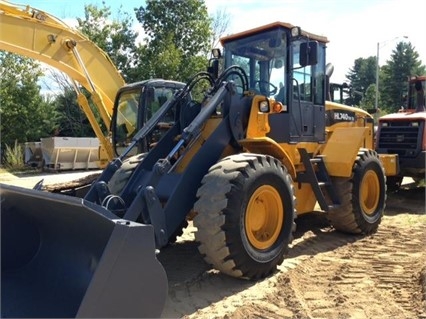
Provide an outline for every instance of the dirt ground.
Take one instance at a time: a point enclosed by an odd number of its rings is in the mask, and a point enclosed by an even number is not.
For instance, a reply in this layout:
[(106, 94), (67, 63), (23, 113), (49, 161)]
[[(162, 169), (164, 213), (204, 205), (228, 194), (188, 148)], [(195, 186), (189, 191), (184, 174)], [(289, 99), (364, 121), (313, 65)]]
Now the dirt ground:
[[(207, 265), (198, 252), (194, 236), (195, 229), (191, 223), (177, 243), (162, 250), (158, 257), (166, 270), (169, 280), (169, 292), (162, 318), (206, 319), (217, 318), (339, 318), (419, 318), (426, 319), (426, 230), (425, 187), (417, 187), (413, 184), (406, 184), (398, 193), (389, 193), (384, 217), (377, 233), (369, 236), (357, 236), (344, 234), (333, 230), (319, 212), (298, 217), (296, 234), (287, 257), (274, 275), (258, 282), (235, 279), (219, 273)], [(18, 180), (12, 176), (0, 176), (0, 182), (27, 187), (32, 187), (39, 177), (31, 177)], [(62, 181), (73, 176), (56, 176)]]
[(165, 268), (169, 278), (169, 295), (162, 317), (167, 318), (306, 318), (426, 318), (426, 231), (425, 188), (409, 184), (397, 193), (389, 194), (384, 218), (377, 233), (369, 236), (356, 236), (339, 233), (331, 228), (320, 214), (316, 213), (302, 216), (297, 221), (297, 231), (288, 256), (275, 274), (262, 281), (256, 282), (235, 279), (221, 274), (206, 265), (197, 251), (196, 243), (192, 240), (195, 229), (190, 225), (178, 243), (162, 251), (159, 257)]

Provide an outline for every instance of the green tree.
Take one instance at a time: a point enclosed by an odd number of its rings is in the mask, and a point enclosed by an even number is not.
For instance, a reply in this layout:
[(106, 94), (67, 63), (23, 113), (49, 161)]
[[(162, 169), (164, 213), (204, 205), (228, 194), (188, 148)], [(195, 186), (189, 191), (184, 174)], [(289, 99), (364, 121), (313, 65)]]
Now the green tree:
[(366, 110), (374, 109), (375, 107), (375, 100), (376, 92), (375, 88), (376, 88), (375, 84), (370, 84), (367, 89), (364, 96), (362, 98), (360, 102), (359, 107), (360, 107)]
[(161, 78), (169, 80), (177, 80), (182, 60), (182, 53), (174, 45), (169, 37), (153, 49), (147, 46), (140, 46), (138, 49), (139, 55), (144, 57), (139, 60), (137, 64), (130, 73), (133, 78), (139, 78), (140, 80), (154, 78)]
[(389, 112), (396, 112), (403, 104), (404, 97), (407, 93), (408, 79), (411, 75), (420, 75), (425, 74), (425, 67), (419, 59), (419, 55), (415, 50), (411, 43), (399, 42), (396, 47), (392, 52), (390, 59), (380, 70), (380, 98), (382, 107)]
[(188, 0), (184, 1), (176, 0), (147, 0), (146, 5), (135, 9), (136, 18), (141, 24), (146, 34), (146, 46), (143, 51), (144, 57), (150, 63), (142, 62), (138, 67), (144, 71), (138, 73), (148, 73), (149, 77), (163, 77), (168, 74), (168, 79), (183, 81), (187, 81), (190, 76), (197, 72), (205, 69), (207, 64), (207, 54), (209, 51), (212, 37), (211, 26), (211, 19), (208, 15), (207, 8), (203, 0)]
[(138, 33), (132, 29), (133, 19), (129, 13), (123, 12), (121, 6), (114, 17), (112, 15), (111, 8), (107, 6), (104, 0), (101, 7), (90, 4), (85, 6), (85, 12), (84, 19), (77, 18), (78, 24), (77, 29), (88, 37), (92, 41), (98, 45), (101, 49), (107, 53), (117, 68), (122, 74), (126, 82), (133, 82), (137, 80), (142, 80), (133, 71), (133, 69), (140, 59), (140, 51), (136, 42)]
[[(69, 88), (64, 88), (64, 92), (56, 98), (55, 103), (57, 109), (60, 114), (58, 121), (59, 122), (57, 135), (61, 136), (82, 137), (94, 137), (95, 135), (93, 130), (85, 114), (81, 109), (77, 103), (76, 97), (76, 93), (72, 87), (67, 87)], [(98, 122), (101, 123), (100, 118)]]
[(345, 101), (349, 105), (360, 105), (362, 97), (365, 96), (370, 85), (375, 83), (376, 73), (376, 57), (368, 57), (367, 59), (363, 58), (359, 58), (355, 60), (353, 68), (351, 68), (346, 76), (353, 90), (361, 93), (352, 96)]
[(19, 143), (30, 141), (38, 141), (40, 138), (49, 136), (57, 125), (57, 121), (58, 115), (52, 102), (41, 94), (41, 89), (38, 82), (42, 72), (40, 65), (35, 61), (12, 53), (1, 51), (0, 54), (0, 115), (1, 119), (0, 124), (1, 144), (13, 145), (17, 139)]
[[(48, 74), (51, 83), (55, 83), (55, 88), (52, 92), (53, 99), (58, 113), (58, 117), (57, 119), (58, 125), (54, 135), (74, 137), (86, 137), (95, 136), (93, 129), (86, 115), (77, 103), (77, 95), (74, 87), (71, 83), (69, 77), (65, 74), (56, 70), (51, 70)], [(85, 95), (94, 114), (97, 118), (97, 122), (100, 123), (101, 128), (106, 135), (107, 131), (97, 109), (93, 104), (90, 98), (90, 94), (82, 87), (79, 88)]]

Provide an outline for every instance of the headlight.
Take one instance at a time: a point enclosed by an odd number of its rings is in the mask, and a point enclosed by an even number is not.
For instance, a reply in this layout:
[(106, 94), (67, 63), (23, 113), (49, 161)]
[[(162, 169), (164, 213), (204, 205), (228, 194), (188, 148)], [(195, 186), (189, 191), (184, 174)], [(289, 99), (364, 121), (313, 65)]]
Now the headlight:
[(269, 113), (270, 108), (269, 106), (269, 102), (267, 101), (261, 101), (259, 104), (259, 111), (263, 113)]

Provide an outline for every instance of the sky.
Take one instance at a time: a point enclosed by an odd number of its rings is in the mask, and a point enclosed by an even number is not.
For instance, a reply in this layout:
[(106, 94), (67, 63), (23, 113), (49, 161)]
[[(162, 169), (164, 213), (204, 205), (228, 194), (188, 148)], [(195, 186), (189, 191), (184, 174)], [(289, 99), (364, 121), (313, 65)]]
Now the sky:
[[(205, 0), (210, 16), (220, 10), (226, 12), (230, 18), (230, 24), (227, 34), (235, 33), (277, 21), (287, 22), (299, 26), (306, 31), (327, 37), (329, 41), (327, 51), (327, 62), (334, 64), (334, 72), (331, 78), (333, 82), (340, 83), (346, 81), (346, 75), (354, 65), (354, 61), (359, 58), (366, 58), (377, 55), (377, 48), (379, 48), (379, 65), (385, 64), (398, 42), (405, 41), (410, 42), (419, 55), (422, 64), (426, 65), (426, 1), (422, 0), (260, 0)], [(18, 4), (24, 4), (45, 11), (71, 25), (75, 22), (75, 17), (84, 17), (84, 5), (91, 4), (102, 7), (102, 0), (27, 0)], [(114, 0), (103, 0), (114, 11), (120, 9), (133, 15), (134, 9), (144, 5), (145, 0), (127, 0), (122, 2)], [(140, 28), (135, 19), (135, 29)]]

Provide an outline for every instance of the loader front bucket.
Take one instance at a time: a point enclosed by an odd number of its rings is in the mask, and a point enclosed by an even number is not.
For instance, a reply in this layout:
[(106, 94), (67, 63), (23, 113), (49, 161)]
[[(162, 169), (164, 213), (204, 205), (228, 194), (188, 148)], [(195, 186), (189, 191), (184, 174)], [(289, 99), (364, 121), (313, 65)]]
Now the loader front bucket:
[(161, 264), (156, 260), (153, 227), (120, 219), (102, 207), (79, 198), (0, 184), (1, 214), (1, 317), (53, 318), (133, 317), (160, 317), (167, 295), (167, 276)]

